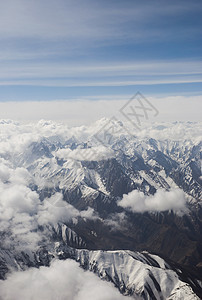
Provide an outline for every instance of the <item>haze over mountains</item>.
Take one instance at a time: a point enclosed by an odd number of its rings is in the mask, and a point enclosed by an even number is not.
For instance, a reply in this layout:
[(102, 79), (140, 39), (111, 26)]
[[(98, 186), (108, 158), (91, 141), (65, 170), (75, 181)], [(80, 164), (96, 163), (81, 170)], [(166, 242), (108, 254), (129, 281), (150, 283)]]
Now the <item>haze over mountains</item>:
[[(201, 124), (192, 122), (158, 123), (143, 125), (139, 131), (129, 124), (113, 119), (102, 119), (91, 125), (71, 128), (66, 125), (49, 121), (41, 121), (37, 123), (22, 124), (9, 120), (0, 120), (0, 226), (1, 230), (0, 273), (1, 279), (9, 278), (0, 283), (3, 299), (12, 299), (17, 293), (20, 300), (25, 294), (27, 300), (32, 294), (36, 298), (51, 299), (55, 297), (76, 299), (122, 299), (120, 292), (125, 296), (143, 299), (196, 299), (201, 296), (202, 227), (201, 220)], [(48, 282), (43, 291), (44, 295), (36, 293), (26, 284), (30, 280), (37, 288), (39, 284), (38, 277)], [(102, 278), (100, 289), (106, 290), (106, 297), (102, 298), (91, 282), (97, 282)], [(63, 285), (74, 279), (74, 286), (79, 286), (78, 293)], [(54, 293), (50, 294), (50, 285), (55, 276), (59, 276)], [(71, 271), (79, 277), (64, 277)], [(77, 261), (87, 271), (83, 272), (73, 260)], [(19, 285), (19, 277), (23, 283), (22, 290)], [(28, 269), (35, 266), (40, 269)], [(94, 272), (99, 278), (89, 272)], [(58, 260), (65, 260), (63, 264)], [(91, 298), (88, 292), (92, 291)], [(26, 270), (24, 274), (19, 271)]]

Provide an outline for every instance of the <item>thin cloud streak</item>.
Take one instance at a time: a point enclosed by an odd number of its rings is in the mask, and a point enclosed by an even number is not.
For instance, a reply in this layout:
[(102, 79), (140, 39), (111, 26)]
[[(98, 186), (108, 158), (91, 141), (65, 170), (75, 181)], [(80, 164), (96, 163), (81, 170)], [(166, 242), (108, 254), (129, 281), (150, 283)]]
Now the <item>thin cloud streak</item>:
[(119, 76), (152, 75), (181, 75), (202, 74), (202, 63), (200, 60), (194, 61), (189, 61), (185, 60), (179, 61), (174, 60), (160, 61), (154, 60), (156, 61), (133, 61), (129, 62), (125, 61), (119, 61), (112, 63), (93, 64), (90, 62), (83, 64), (62, 63), (54, 62), (56, 63), (50, 61), (46, 63), (38, 62), (35, 61), (31, 63), (27, 62), (17, 61), (10, 64), (8, 62), (2, 63), (2, 74), (0, 74), (0, 78), (28, 78), (33, 78), (37, 77), (44, 78), (73, 76), (77, 76), (81, 75), (86, 77), (90, 75), (99, 77), (104, 76)]
[(30, 80), (24, 81), (6, 81), (0, 82), (0, 86), (15, 86), (13, 85), (22, 86), (31, 86), (58, 87), (108, 87), (125, 86), (146, 85), (152, 85), (169, 84), (173, 84), (194, 83), (202, 83), (202, 78), (200, 79), (184, 79), (162, 80), (155, 80), (148, 81), (144, 80), (140, 81), (118, 81), (94, 82), (88, 81), (90, 82), (77, 82), (77, 83), (59, 80), (59, 81), (55, 80), (43, 81), (34, 80), (28, 81)]

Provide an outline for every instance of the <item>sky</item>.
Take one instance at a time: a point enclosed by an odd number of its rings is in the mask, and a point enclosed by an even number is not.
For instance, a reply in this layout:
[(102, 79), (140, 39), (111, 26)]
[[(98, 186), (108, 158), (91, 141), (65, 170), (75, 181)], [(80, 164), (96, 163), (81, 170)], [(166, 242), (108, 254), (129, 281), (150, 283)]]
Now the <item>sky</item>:
[[(196, 0), (144, 1), (128, 0), (123, 1), (63, 0), (8, 0), (1, 1), (0, 18), (0, 102), (51, 101), (66, 100), (81, 101), (90, 100), (97, 101), (105, 99), (116, 100), (120, 97), (127, 100), (138, 91), (149, 97), (169, 97), (178, 96), (189, 97), (202, 95), (202, 17), (202, 0)], [(5, 117), (0, 105), (1, 112), (0, 117)]]

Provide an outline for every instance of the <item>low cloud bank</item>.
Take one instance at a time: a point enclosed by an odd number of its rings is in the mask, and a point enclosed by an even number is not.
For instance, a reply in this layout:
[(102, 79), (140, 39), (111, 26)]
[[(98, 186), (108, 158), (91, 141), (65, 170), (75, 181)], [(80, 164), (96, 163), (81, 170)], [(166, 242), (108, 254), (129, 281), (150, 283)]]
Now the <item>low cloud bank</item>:
[(37, 300), (41, 299), (46, 300), (55, 300), (57, 299), (64, 300), (120, 300), (129, 299), (129, 297), (122, 296), (112, 283), (100, 280), (96, 275), (80, 268), (77, 262), (71, 260), (61, 261), (55, 260), (50, 267), (41, 267), (38, 269), (30, 269), (26, 271), (13, 273), (4, 281), (0, 281), (0, 288), (1, 292), (0, 296), (0, 300), (19, 300), (23, 299), (30, 300)]
[(172, 210), (176, 212), (184, 212), (186, 209), (186, 204), (185, 193), (181, 190), (178, 188), (173, 188), (168, 191), (161, 189), (157, 190), (157, 192), (153, 195), (144, 195), (144, 193), (137, 190), (134, 190), (128, 194), (124, 194), (122, 200), (118, 201), (118, 205), (129, 210), (133, 212), (137, 212), (141, 213), (149, 211), (163, 211)]
[[(122, 119), (122, 115), (119, 111), (127, 102), (131, 98), (132, 94), (122, 95), (100, 96), (77, 99), (72, 99), (73, 101), (62, 100), (58, 101), (26, 101), (0, 102), (0, 118), (10, 119), (29, 122), (36, 122), (41, 119), (52, 120), (66, 123), (70, 126), (79, 126), (93, 122), (103, 117), (111, 118), (114, 114), (118, 119)], [(152, 117), (151, 121), (164, 122), (172, 122), (177, 120), (184, 121), (201, 121), (201, 113), (202, 105), (201, 96), (195, 96), (184, 96), (154, 97), (147, 97), (150, 102), (158, 109), (160, 113), (156, 118)]]

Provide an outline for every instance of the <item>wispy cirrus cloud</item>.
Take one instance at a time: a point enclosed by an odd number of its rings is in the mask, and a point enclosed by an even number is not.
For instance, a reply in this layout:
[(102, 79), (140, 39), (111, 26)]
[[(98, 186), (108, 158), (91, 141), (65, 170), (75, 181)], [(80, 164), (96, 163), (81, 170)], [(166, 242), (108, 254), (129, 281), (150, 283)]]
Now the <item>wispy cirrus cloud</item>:
[(0, 78), (0, 85), (26, 85), (66, 87), (118, 86), (143, 85), (156, 85), (161, 84), (202, 82), (202, 61), (189, 61), (185, 60), (179, 61), (172, 60), (170, 61), (152, 61), (142, 62), (138, 61), (134, 62), (120, 62), (104, 64), (94, 63), (96, 64), (77, 64), (57, 62), (45, 62), (41, 63), (31, 62), (9, 62), (2, 63)]
[[(90, 87), (95, 90), (105, 87), (125, 87), (135, 85), (152, 86), (150, 85), (201, 83), (201, 56), (200, 52), (201, 22), (200, 14), (202, 9), (199, 1), (166, 1), (164, 6), (161, 1), (156, 1), (151, 5), (151, 1), (119, 1), (113, 2), (88, 0), (84, 2), (80, 0), (76, 1), (70, 0), (49, 1), (45, 0), (39, 1), (9, 0), (1, 4), (0, 17), (0, 38), (1, 42), (0, 57), (0, 86), (31, 86), (39, 87), (35, 98), (39, 100), (40, 87)], [(188, 18), (192, 22), (187, 22)]]

